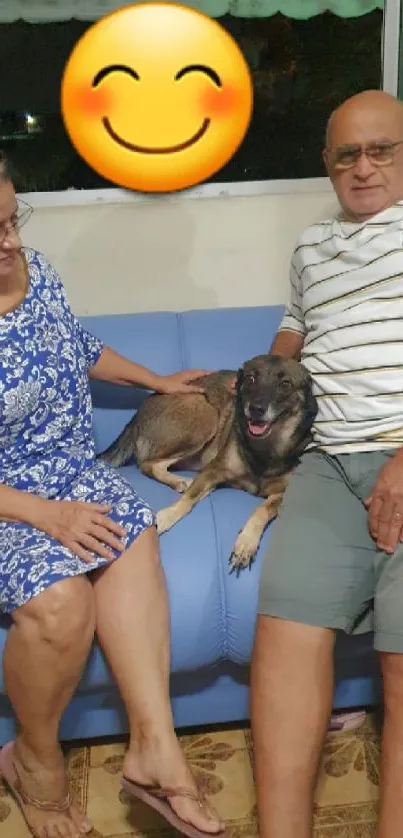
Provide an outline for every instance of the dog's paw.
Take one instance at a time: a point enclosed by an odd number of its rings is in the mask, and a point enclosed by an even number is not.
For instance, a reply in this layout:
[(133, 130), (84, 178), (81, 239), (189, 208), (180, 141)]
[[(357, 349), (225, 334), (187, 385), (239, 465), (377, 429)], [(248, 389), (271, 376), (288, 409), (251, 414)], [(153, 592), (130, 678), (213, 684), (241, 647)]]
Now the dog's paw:
[(242, 569), (251, 568), (259, 545), (259, 543), (252, 539), (245, 530), (241, 530), (236, 541), (229, 561), (230, 573), (235, 573), (238, 577)]
[(186, 491), (193, 481), (193, 478), (181, 477), (180, 477), (177, 482), (175, 488), (178, 493), (183, 493)]
[(157, 512), (156, 519), (157, 531), (159, 535), (165, 532), (171, 528), (178, 520), (178, 516), (176, 512), (175, 505), (164, 508)]

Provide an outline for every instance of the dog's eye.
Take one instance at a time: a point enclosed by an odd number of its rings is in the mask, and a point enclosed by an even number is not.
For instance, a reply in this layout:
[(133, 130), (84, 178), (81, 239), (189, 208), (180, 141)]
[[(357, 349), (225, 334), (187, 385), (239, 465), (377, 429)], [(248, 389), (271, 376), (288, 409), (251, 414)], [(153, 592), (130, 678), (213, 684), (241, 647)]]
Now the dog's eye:
[(253, 373), (249, 373), (245, 376), (245, 380), (249, 383), (253, 384), (255, 382), (256, 378), (255, 374)]
[(280, 383), (281, 388), (286, 391), (290, 389), (292, 385), (291, 386), (291, 381), (287, 379), (283, 379)]

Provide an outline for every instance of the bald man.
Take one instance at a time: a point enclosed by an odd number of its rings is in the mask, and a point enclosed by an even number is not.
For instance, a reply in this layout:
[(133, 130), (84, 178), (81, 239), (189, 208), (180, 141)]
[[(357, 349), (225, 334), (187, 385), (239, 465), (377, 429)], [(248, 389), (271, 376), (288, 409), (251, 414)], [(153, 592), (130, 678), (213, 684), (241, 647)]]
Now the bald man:
[(314, 444), (291, 477), (263, 564), (256, 634), (252, 665), (251, 701), (260, 833), (260, 838), (312, 838), (313, 796), (321, 752), (331, 711), (333, 692), (333, 654), (336, 629), (349, 633), (373, 630), (383, 674), (385, 705), (381, 774), (381, 798), (377, 838), (402, 838), (403, 827), (403, 107), (395, 98), (379, 91), (367, 91), (348, 100), (330, 116), (323, 159), (342, 209), (337, 217), (311, 226), (298, 240), (291, 263), (290, 300), (271, 351), (281, 356), (299, 358), (312, 374), (319, 410), (314, 429)]

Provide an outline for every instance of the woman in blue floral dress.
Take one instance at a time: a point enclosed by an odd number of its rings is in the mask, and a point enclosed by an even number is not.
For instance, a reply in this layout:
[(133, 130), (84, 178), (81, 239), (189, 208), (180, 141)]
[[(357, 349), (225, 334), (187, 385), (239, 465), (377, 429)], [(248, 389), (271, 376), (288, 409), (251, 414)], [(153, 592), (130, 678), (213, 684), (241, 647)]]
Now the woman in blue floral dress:
[(162, 378), (120, 356), (85, 331), (71, 311), (60, 278), (42, 254), (22, 247), (17, 231), (30, 210), (19, 207), (4, 158), (0, 156), (0, 610), (13, 618), (2, 661), (8, 695), (19, 723), (19, 735), (0, 752), (0, 771), (35, 838), (75, 838), (91, 831), (91, 824), (72, 802), (58, 739), (59, 723), (81, 677), (95, 632), (110, 664), (128, 713), (130, 740), (123, 767), (125, 788), (158, 810), (183, 833), (191, 836), (222, 833), (223, 827), (199, 793), (174, 733), (169, 698), (169, 618), (165, 581), (160, 562), (153, 513), (120, 474), (95, 458), (89, 377), (144, 387), (164, 393), (194, 391), (188, 381), (200, 373), (191, 370)]

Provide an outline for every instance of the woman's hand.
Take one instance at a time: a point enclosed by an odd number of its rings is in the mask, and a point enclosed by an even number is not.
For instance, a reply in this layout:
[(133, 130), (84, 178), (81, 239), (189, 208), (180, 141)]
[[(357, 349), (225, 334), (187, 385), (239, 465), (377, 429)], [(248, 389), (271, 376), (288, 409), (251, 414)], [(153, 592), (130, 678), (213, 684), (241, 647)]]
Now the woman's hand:
[(108, 547), (120, 553), (125, 549), (123, 540), (127, 532), (119, 525), (106, 516), (112, 507), (105, 505), (101, 505), (79, 501), (64, 501), (44, 500), (37, 508), (37, 513), (34, 525), (45, 532), (86, 562), (94, 562), (94, 556), (112, 560), (116, 557)]
[(157, 384), (155, 388), (156, 392), (163, 394), (183, 393), (203, 393), (204, 391), (203, 387), (197, 385), (194, 381), (196, 379), (209, 374), (207, 371), (199, 370), (184, 370), (171, 375), (158, 377)]

